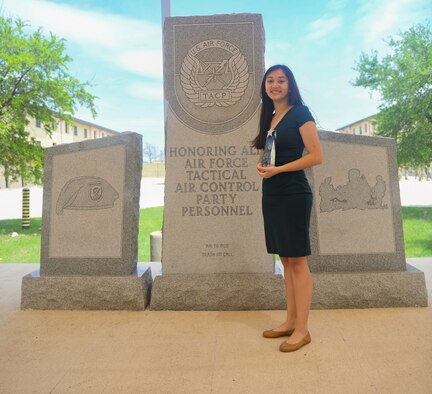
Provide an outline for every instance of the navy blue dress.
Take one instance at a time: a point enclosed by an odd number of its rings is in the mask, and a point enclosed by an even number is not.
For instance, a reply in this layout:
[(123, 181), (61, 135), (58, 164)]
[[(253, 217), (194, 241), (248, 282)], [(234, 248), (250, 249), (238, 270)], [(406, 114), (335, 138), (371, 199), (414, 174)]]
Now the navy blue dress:
[[(277, 254), (282, 257), (298, 257), (311, 255), (309, 229), (312, 204), (312, 192), (304, 171), (300, 171), (284, 172), (267, 179), (263, 179), (262, 211), (263, 211), (266, 245), (268, 253)], [(275, 165), (280, 166), (298, 159), (303, 155), (304, 146), (299, 129), (304, 123), (315, 120), (306, 106), (299, 105), (291, 108), (276, 126), (276, 158)]]

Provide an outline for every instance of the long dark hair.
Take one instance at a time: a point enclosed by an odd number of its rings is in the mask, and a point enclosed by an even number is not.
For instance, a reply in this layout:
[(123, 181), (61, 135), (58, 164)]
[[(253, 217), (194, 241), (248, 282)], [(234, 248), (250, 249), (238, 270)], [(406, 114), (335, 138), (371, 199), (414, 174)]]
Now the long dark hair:
[(272, 118), (274, 111), (274, 106), (273, 102), (265, 92), (265, 82), (269, 74), (274, 71), (279, 69), (283, 71), (288, 80), (289, 91), (287, 97), (288, 104), (293, 105), (304, 105), (297, 83), (291, 70), (285, 65), (278, 64), (271, 67), (265, 72), (261, 85), (261, 96), (262, 102), (258, 135), (256, 137), (252, 142), (252, 146), (258, 149), (264, 148), (267, 132), (270, 128)]

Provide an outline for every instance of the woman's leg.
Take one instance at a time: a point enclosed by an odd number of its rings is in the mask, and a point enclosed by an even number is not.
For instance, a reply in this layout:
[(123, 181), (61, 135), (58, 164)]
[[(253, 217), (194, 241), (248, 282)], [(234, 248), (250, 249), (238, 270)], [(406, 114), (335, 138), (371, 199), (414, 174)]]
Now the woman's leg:
[(296, 306), (294, 290), (293, 283), (289, 261), (287, 257), (280, 257), (284, 270), (284, 281), (286, 293), (287, 312), (287, 316), (285, 321), (280, 326), (275, 329), (275, 331), (287, 331), (295, 328), (296, 322)]
[(288, 260), (288, 267), (291, 277), (295, 303), (296, 317), (295, 331), (287, 341), (287, 343), (293, 344), (302, 340), (308, 334), (308, 320), (312, 297), (313, 282), (311, 273), (308, 266), (306, 257), (290, 257)]

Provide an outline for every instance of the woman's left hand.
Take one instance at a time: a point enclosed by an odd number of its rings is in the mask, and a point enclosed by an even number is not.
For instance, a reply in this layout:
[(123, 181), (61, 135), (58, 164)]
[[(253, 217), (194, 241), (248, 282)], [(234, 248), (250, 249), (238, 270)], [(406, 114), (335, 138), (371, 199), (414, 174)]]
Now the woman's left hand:
[(263, 165), (258, 164), (257, 167), (259, 176), (263, 178), (270, 178), (279, 173), (278, 167), (273, 165), (269, 165), (265, 167), (261, 166)]

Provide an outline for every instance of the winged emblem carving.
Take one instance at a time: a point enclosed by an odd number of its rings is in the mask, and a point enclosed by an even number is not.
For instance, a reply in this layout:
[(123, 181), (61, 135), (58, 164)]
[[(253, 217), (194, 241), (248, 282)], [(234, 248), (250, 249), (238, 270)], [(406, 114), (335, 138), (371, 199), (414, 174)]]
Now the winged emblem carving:
[(240, 51), (237, 52), (227, 59), (210, 61), (201, 61), (189, 51), (182, 64), (180, 72), (180, 81), (184, 92), (189, 100), (197, 106), (204, 108), (216, 106), (221, 107), (228, 107), (233, 105), (239, 101), (247, 88), (249, 81), (249, 71), (247, 61)]

